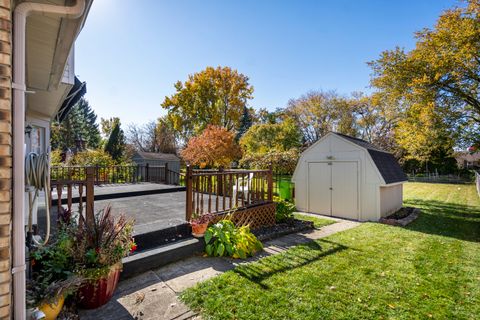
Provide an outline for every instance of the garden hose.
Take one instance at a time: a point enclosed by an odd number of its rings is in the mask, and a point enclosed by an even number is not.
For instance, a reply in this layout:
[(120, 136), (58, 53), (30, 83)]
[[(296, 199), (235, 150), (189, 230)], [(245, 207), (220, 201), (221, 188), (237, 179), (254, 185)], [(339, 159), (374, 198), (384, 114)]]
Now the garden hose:
[[(37, 245), (42, 246), (48, 243), (50, 235), (50, 196), (50, 182), (49, 153), (44, 153), (39, 155), (34, 152), (30, 152), (26, 158), (25, 169), (26, 185), (34, 188), (34, 194), (32, 199), (32, 189), (28, 190), (29, 205), (28, 228), (28, 237), (27, 244), (30, 245), (32, 240)], [(32, 223), (33, 206), (38, 197), (39, 191), (43, 191), (45, 195), (47, 228), (45, 238), (42, 243), (38, 241), (32, 236), (33, 232)]]

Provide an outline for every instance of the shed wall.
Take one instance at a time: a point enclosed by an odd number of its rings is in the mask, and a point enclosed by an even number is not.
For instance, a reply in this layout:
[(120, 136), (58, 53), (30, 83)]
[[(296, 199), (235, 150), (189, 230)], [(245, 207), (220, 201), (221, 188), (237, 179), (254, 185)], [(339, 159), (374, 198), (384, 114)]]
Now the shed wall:
[(388, 186), (384, 186), (380, 187), (380, 211), (381, 217), (385, 217), (393, 213), (401, 208), (403, 204), (403, 184), (398, 184), (396, 185)]

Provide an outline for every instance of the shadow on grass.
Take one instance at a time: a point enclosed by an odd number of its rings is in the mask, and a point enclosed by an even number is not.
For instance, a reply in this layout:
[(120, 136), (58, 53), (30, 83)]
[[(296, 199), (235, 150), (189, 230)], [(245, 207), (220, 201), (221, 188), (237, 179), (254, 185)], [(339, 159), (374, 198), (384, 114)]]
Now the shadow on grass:
[(435, 200), (428, 200), (415, 199), (406, 201), (406, 205), (418, 207), (421, 209), (420, 217), (414, 222), (407, 227), (407, 229), (430, 234), (445, 236), (467, 241), (476, 242), (480, 242), (480, 211), (478, 207), (444, 202)]
[(297, 246), (280, 254), (275, 255), (264, 258), (252, 263), (240, 265), (232, 271), (251, 281), (256, 283), (266, 290), (268, 287), (263, 281), (276, 274), (304, 266), (329, 255), (345, 250), (350, 248), (340, 244), (326, 240), (318, 240)]

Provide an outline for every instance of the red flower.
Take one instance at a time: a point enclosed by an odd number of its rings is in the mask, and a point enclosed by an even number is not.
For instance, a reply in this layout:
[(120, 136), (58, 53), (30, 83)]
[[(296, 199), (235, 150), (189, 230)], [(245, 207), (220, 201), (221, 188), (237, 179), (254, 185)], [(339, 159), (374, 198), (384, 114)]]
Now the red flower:
[(132, 240), (130, 248), (130, 253), (132, 253), (137, 250), (137, 246), (132, 237)]

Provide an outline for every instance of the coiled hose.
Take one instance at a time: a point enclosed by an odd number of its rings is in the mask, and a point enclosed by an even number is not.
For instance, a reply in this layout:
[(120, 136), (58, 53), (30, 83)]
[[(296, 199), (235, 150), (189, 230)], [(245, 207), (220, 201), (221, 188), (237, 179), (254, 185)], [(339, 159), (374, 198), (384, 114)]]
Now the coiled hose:
[(28, 231), (31, 236), (33, 234), (32, 221), (33, 206), (38, 197), (39, 191), (43, 190), (45, 195), (47, 228), (45, 238), (42, 242), (37, 241), (33, 236), (32, 239), (35, 244), (41, 246), (47, 244), (50, 236), (50, 184), (50, 171), (49, 164), (50, 160), (48, 152), (39, 155), (34, 152), (30, 152), (26, 158), (25, 169), (26, 185), (34, 188), (34, 194), (32, 199), (32, 191), (28, 190), (29, 206), (28, 227)]

